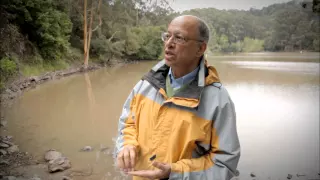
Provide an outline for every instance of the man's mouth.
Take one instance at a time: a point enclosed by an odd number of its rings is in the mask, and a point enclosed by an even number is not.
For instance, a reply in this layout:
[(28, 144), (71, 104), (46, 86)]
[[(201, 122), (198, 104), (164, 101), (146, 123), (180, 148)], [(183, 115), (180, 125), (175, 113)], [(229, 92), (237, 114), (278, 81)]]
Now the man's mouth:
[(166, 50), (165, 53), (165, 55), (170, 56), (174, 56), (174, 53), (171, 51)]

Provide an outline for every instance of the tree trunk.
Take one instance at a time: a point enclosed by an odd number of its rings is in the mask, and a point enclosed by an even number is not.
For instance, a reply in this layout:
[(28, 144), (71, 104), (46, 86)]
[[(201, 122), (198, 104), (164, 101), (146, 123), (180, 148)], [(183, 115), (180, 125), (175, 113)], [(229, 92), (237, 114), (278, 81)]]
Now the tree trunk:
[(90, 18), (89, 29), (88, 27), (89, 33), (87, 43), (87, 55), (86, 62), (87, 64), (85, 68), (87, 69), (89, 57), (90, 52), (90, 48), (92, 33), (92, 28), (93, 20), (94, 12), (92, 7), (91, 9), (90, 14)]
[(102, 24), (102, 21), (100, 11), (102, 0), (99, 0), (98, 8), (97, 9), (99, 17), (99, 24), (93, 31), (92, 27), (94, 15), (94, 9), (93, 4), (91, 5), (90, 14), (90, 19), (89, 26), (88, 28), (87, 21), (87, 15), (86, 10), (87, 12), (87, 0), (84, 0), (84, 69), (85, 71), (88, 67), (89, 56), (90, 48), (92, 33), (92, 32), (97, 30)]
[(83, 19), (84, 17), (83, 21), (84, 19), (84, 33), (83, 37), (84, 41), (84, 69), (86, 70), (88, 66), (88, 62), (89, 56), (87, 49), (88, 49), (88, 45), (86, 44), (88, 44), (87, 39), (88, 35), (87, 37), (87, 0), (84, 0), (84, 14)]

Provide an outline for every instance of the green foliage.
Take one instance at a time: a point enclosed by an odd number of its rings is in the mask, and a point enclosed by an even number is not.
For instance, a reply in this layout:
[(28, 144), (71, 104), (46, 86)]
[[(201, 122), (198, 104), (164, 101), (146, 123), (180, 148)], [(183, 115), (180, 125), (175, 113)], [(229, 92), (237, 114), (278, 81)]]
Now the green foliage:
[(129, 30), (128, 35), (125, 45), (125, 50), (126, 54), (130, 56), (136, 54), (139, 50), (141, 48), (140, 44), (141, 45), (139, 41), (139, 37), (135, 34), (130, 31)]
[(161, 32), (163, 29), (163, 27), (139, 27), (139, 30), (136, 30), (136, 37), (139, 37), (140, 41), (139, 44), (140, 48), (138, 49), (134, 55), (135, 55), (137, 59), (157, 59), (160, 55), (162, 53), (162, 49), (163, 43), (160, 37), (161, 37)]
[[(236, 41), (238, 42), (232, 43), (230, 48), (232, 52), (243, 52), (244, 50), (244, 42), (240, 41)], [(262, 48), (263, 50), (263, 47)]]
[(83, 54), (81, 50), (77, 48), (71, 47), (69, 48), (68, 48), (67, 52), (63, 59), (67, 62), (69, 63), (76, 64), (81, 64), (80, 62), (84, 61), (83, 60)]
[[(263, 50), (272, 51), (297, 51), (295, 50), (319, 51), (317, 44), (319, 41), (320, 34), (319, 27), (319, 13), (316, 13), (320, 3), (317, 1), (307, 2), (305, 7), (297, 1), (291, 1), (287, 3), (276, 4), (260, 9), (250, 9), (249, 11), (231, 10), (219, 10), (214, 8), (196, 9), (183, 12), (182, 14), (189, 14), (198, 16), (206, 21), (211, 31), (211, 33), (208, 50), (209, 53), (218, 52), (231, 52), (254, 51), (259, 51)], [(246, 43), (246, 48), (242, 47), (246, 38), (253, 39), (258, 39), (263, 41), (253, 41), (250, 43)], [(264, 44), (262, 49), (260, 44)]]
[(229, 45), (229, 41), (228, 36), (227, 36), (223, 34), (222, 34), (219, 39), (218, 42), (218, 44), (220, 44), (221, 51), (226, 52), (228, 51)]
[(35, 76), (43, 74), (47, 72), (50, 72), (65, 69), (69, 67), (69, 64), (64, 61), (60, 60), (59, 61), (55, 61), (54, 63), (45, 62), (40, 64), (23, 64), (21, 68), (22, 70), (22, 74), (27, 77), (30, 76)]
[(243, 52), (256, 52), (263, 51), (264, 47), (264, 41), (262, 40), (247, 38), (247, 36), (244, 40), (243, 45)]
[(17, 68), (16, 64), (13, 60), (8, 57), (2, 57), (4, 58), (0, 59), (0, 88), (1, 90), (4, 86), (5, 82), (7, 82), (8, 81), (10, 77), (14, 76), (17, 72)]
[(162, 53), (162, 49), (163, 43), (160, 38), (161, 33), (164, 29), (164, 27), (156, 26), (157, 27), (151, 26), (145, 26), (143, 27), (124, 27), (122, 31), (117, 31), (113, 34), (114, 38), (110, 39), (112, 36), (107, 38), (103, 36), (93, 39), (91, 45), (91, 52), (93, 56), (97, 57), (102, 62), (108, 62), (112, 58), (126, 58), (140, 60), (153, 59), (157, 59), (160, 55)]
[(55, 1), (51, 0), (23, 0), (25, 1), (16, 0), (8, 1), (10, 0), (5, 0), (4, 5), (6, 11), (12, 14), (11, 21), (19, 25), (23, 33), (27, 34), (29, 37), (29, 39), (37, 45), (43, 58), (48, 61), (52, 61), (61, 59), (61, 58), (67, 50), (69, 43), (69, 38), (72, 28), (72, 24), (68, 15), (64, 12), (60, 10), (61, 6)]
[(0, 60), (0, 71), (2, 76), (7, 77), (11, 75), (14, 75), (15, 74), (17, 69), (15, 68), (17, 68), (15, 62), (9, 58), (7, 57), (5, 57)]
[(52, 10), (44, 13), (40, 15), (37, 19), (35, 23), (38, 27), (37, 33), (41, 39), (38, 44), (40, 48), (42, 56), (49, 60), (54, 60), (61, 59), (64, 54), (69, 46), (69, 35), (71, 31), (72, 25), (70, 20), (66, 14), (56, 10)]

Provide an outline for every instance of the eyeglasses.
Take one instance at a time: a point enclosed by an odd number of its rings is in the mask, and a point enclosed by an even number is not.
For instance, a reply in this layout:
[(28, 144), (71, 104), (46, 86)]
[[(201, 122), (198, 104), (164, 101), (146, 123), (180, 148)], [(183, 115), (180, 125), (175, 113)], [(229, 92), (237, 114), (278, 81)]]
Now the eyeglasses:
[[(187, 41), (191, 40), (201, 42), (203, 42), (203, 40), (192, 39), (188, 39), (184, 37), (177, 35), (176, 37), (174, 34), (173, 38), (173, 42), (176, 44), (185, 44)], [(167, 32), (163, 32), (161, 35), (161, 37), (162, 41), (166, 42), (173, 36), (171, 35)]]

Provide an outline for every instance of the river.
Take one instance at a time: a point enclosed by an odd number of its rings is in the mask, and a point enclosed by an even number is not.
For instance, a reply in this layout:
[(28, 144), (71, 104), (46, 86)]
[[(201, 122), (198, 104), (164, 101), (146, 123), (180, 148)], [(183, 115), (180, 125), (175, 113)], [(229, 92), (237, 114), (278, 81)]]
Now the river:
[[(238, 168), (240, 173), (239, 180), (254, 179), (249, 175), (253, 171), (257, 179), (286, 179), (288, 174), (292, 174), (294, 179), (320, 178), (319, 131), (319, 53), (252, 53), (236, 55), (209, 57), (208, 62), (216, 67), (222, 81), (235, 104), (237, 116), (237, 127), (241, 145), (241, 156)], [(43, 158), (44, 152), (49, 149), (55, 149), (61, 152), (70, 159), (74, 168), (84, 169), (92, 166), (94, 174), (86, 179), (112, 179), (118, 173), (114, 170), (111, 152), (119, 118), (123, 104), (130, 90), (143, 74), (154, 65), (157, 61), (144, 61), (139, 63), (103, 69), (85, 74), (80, 74), (58, 80), (51, 81), (26, 92), (9, 108), (4, 110), (5, 116), (8, 121), (8, 131), (1, 134), (11, 134), (22, 151), (30, 152), (38, 158)], [(85, 146), (91, 146), (95, 149), (91, 152), (82, 152), (78, 151)], [(107, 151), (101, 153), (99, 149), (109, 147)], [(306, 175), (298, 178), (297, 173)]]

